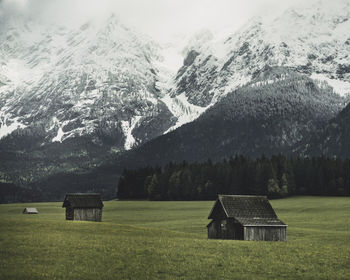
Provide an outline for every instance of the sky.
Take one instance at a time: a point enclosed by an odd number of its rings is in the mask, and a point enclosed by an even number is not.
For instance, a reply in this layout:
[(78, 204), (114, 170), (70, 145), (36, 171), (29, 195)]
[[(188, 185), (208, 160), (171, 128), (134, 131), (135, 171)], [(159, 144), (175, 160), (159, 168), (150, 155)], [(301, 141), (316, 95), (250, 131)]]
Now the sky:
[(0, 0), (0, 17), (7, 15), (11, 15), (15, 17), (23, 17), (30, 16), (39, 17), (45, 21), (54, 21), (64, 24), (70, 25), (81, 24), (89, 20), (94, 18), (98, 19), (107, 17), (112, 13), (116, 14), (124, 23), (131, 26), (140, 31), (149, 35), (158, 41), (163, 43), (170, 42), (175, 36), (179, 38), (193, 34), (198, 31), (208, 29), (214, 33), (224, 30), (235, 31), (252, 17), (258, 14), (266, 14), (275, 13), (299, 0), (185, 0)]

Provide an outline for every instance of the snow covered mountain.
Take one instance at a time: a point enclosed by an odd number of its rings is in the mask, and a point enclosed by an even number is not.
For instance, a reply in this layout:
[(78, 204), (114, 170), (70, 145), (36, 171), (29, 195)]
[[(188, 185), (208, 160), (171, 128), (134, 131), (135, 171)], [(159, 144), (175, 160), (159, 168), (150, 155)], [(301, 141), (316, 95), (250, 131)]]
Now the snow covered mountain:
[(350, 4), (349, 0), (336, 0), (331, 2), (322, 0), (312, 0), (288, 9), (279, 16), (271, 17), (258, 17), (254, 18), (237, 32), (222, 39), (204, 33), (202, 37), (195, 36), (187, 50), (187, 57), (184, 65), (180, 70), (176, 78), (176, 87), (173, 91), (172, 95), (183, 94), (195, 105), (208, 106), (238, 87), (256, 79), (266, 66), (271, 67), (279, 66), (290, 67), (311, 77), (316, 80), (325, 81), (334, 88), (337, 93), (343, 96), (350, 94)]
[[(0, 179), (25, 185), (43, 177), (61, 172), (82, 172), (118, 157), (129, 157), (123, 152), (142, 146), (139, 150), (147, 155), (131, 157), (146, 164), (154, 157), (168, 161), (185, 156), (200, 160), (211, 155), (221, 157), (227, 154), (242, 153), (253, 156), (264, 153), (301, 151), (296, 145), (309, 145), (309, 137), (339, 113), (350, 99), (350, 2), (346, 0), (311, 0), (288, 9), (279, 15), (271, 17), (255, 17), (239, 30), (220, 35), (204, 30), (196, 34), (186, 43), (163, 46), (123, 24), (116, 16), (90, 21), (78, 27), (54, 24), (44, 24), (37, 18), (18, 19), (4, 16), (0, 20), (0, 155), (4, 160), (0, 164)], [(172, 61), (184, 60), (180, 67)], [(181, 51), (173, 47), (182, 44)], [(179, 127), (190, 122), (184, 129)]]
[(237, 32), (227, 37), (217, 38), (208, 31), (199, 32), (188, 43), (184, 50), (184, 62), (172, 81), (172, 72), (167, 69), (164, 62), (167, 58), (163, 54), (168, 55), (157, 43), (125, 26), (114, 16), (99, 22), (91, 21), (75, 29), (58, 25), (43, 26), (39, 20), (32, 19), (23, 21), (3, 17), (0, 48), (0, 139), (18, 129), (33, 130), (44, 137), (42, 143), (60, 142), (73, 137), (91, 135), (95, 143), (110, 143), (114, 150), (127, 150), (195, 119), (226, 94), (249, 82), (262, 79), (259, 75), (266, 67), (285, 66), (306, 74), (314, 79), (326, 81), (341, 95), (350, 94), (350, 65), (348, 55), (350, 51), (350, 3), (346, 0), (334, 0), (331, 6), (326, 1), (320, 0), (290, 8), (281, 15), (273, 18), (254, 18)]
[[(76, 29), (70, 29), (64, 26), (42, 26), (35, 20), (20, 22), (13, 20), (6, 21), (3, 26), (4, 31), (0, 35), (0, 62), (1, 66), (0, 79), (0, 139), (16, 130), (21, 133), (35, 130), (35, 133), (43, 136), (42, 145), (52, 142), (61, 142), (69, 138), (90, 135), (95, 142), (108, 143), (116, 149), (130, 149), (133, 145), (141, 143), (163, 133), (176, 122), (176, 118), (172, 118), (172, 114), (162, 100), (163, 96), (156, 84), (158, 80), (157, 64), (162, 58), (159, 51), (159, 46), (150, 39), (135, 32), (122, 24), (114, 15), (103, 22), (89, 22)], [(17, 128), (21, 128), (21, 132)]]

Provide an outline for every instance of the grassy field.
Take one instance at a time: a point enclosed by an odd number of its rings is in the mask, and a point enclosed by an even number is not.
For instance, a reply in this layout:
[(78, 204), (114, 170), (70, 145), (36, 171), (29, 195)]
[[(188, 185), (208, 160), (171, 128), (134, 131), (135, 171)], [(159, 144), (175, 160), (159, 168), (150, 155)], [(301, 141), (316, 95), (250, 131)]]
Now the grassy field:
[[(281, 200), (273, 200), (272, 204), (280, 218), (289, 225), (287, 232), (288, 242), (254, 242), (219, 240), (208, 240), (206, 231), (207, 217), (214, 202), (179, 202), (113, 201), (105, 202), (102, 223), (69, 221), (65, 221), (64, 210), (61, 203), (45, 203), (0, 205), (0, 279), (97, 279), (279, 279), (350, 279), (350, 198), (324, 197), (295, 197)], [(40, 215), (26, 215), (20, 214), (25, 206), (37, 207)]]

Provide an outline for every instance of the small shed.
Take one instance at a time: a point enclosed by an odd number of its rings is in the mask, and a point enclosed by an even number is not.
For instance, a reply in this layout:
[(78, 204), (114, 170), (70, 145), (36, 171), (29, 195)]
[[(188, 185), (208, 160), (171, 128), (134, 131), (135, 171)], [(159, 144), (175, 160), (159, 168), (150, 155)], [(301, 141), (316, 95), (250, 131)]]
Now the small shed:
[(268, 200), (266, 196), (223, 195), (219, 195), (209, 215), (208, 219), (213, 219), (207, 226), (208, 234), (208, 239), (230, 239), (239, 240), (262, 241), (286, 241), (286, 231), (287, 225), (280, 221)]
[(94, 221), (101, 221), (102, 217), (102, 213), (103, 203), (100, 194), (94, 193), (68, 193), (65, 197), (62, 207), (66, 207), (66, 220)]
[(38, 210), (35, 208), (26, 207), (25, 209), (24, 207), (23, 214), (38, 214)]

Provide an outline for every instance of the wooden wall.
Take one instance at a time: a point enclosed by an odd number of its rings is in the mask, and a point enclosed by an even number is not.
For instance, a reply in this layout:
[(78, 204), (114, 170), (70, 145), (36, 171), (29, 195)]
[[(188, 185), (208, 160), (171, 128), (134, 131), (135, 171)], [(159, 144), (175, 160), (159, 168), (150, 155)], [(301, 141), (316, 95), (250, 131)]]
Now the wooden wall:
[(269, 227), (258, 227), (251, 226), (247, 227), (244, 227), (244, 240), (255, 241), (286, 241), (286, 227), (275, 227), (277, 226)]
[(217, 223), (215, 222), (217, 221), (214, 221), (210, 223), (207, 228), (208, 230), (208, 238), (211, 239), (215, 239), (219, 238), (218, 227)]
[(208, 238), (211, 239), (226, 239), (243, 240), (243, 226), (240, 224), (236, 223), (231, 219), (225, 219), (223, 220), (214, 220), (208, 227)]
[(99, 221), (99, 223), (102, 219), (102, 209), (96, 208), (75, 208), (74, 211), (74, 220), (93, 221)]
[(255, 226), (243, 227), (241, 224), (237, 223), (230, 219), (225, 220), (213, 220), (208, 226), (208, 239), (229, 239), (236, 240), (259, 241), (286, 241), (286, 227), (281, 227), (271, 226), (273, 227)]

